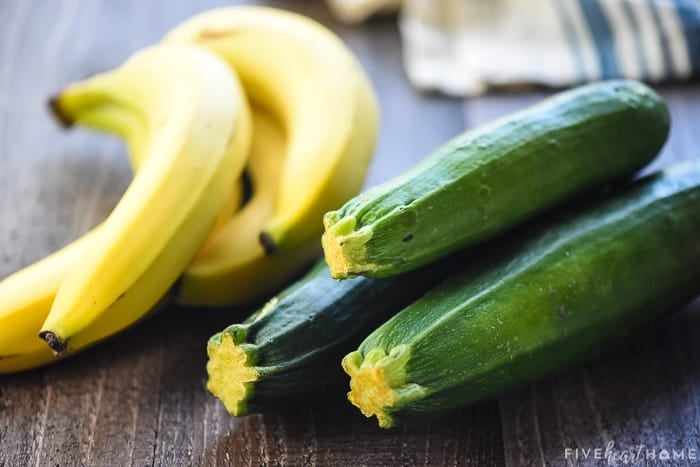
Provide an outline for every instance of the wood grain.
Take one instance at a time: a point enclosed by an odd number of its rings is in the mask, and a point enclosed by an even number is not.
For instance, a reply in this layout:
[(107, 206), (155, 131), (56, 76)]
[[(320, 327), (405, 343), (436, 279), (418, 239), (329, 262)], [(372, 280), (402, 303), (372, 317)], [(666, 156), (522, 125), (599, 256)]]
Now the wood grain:
[[(653, 447), (698, 447), (700, 424), (700, 345), (692, 332), (700, 327), (700, 312), (696, 305), (612, 352), (585, 365), (446, 417), (391, 431), (381, 430), (345, 402), (341, 393), (322, 401), (314, 408), (294, 407), (285, 413), (253, 416), (241, 419), (232, 418), (205, 389), (205, 342), (210, 335), (244, 316), (250, 310), (196, 311), (171, 308), (98, 347), (48, 368), (0, 378), (0, 466), (51, 465), (504, 465), (564, 465), (564, 448), (599, 447), (612, 439), (622, 447), (641, 442)], [(115, 66), (136, 50), (158, 40), (173, 25), (196, 12), (218, 5), (253, 2), (162, 0), (152, 1), (64, 0), (3, 0), (0, 4), (0, 220), (0, 278), (45, 255), (89, 229), (109, 213), (131, 178), (124, 149), (119, 142), (82, 131), (60, 132), (45, 110), (46, 98), (67, 83)], [(462, 130), (539, 99), (541, 93), (489, 96), (463, 102), (418, 94), (411, 88), (401, 68), (400, 46), (394, 21), (388, 18), (349, 28), (333, 21), (320, 1), (260, 2), (303, 12), (332, 27), (354, 49), (369, 72), (382, 103), (382, 137), (367, 185), (371, 186), (413, 165), (434, 147)], [(699, 140), (693, 123), (700, 120), (700, 93), (695, 86), (663, 89), (675, 119), (671, 139), (656, 167), (696, 155)]]

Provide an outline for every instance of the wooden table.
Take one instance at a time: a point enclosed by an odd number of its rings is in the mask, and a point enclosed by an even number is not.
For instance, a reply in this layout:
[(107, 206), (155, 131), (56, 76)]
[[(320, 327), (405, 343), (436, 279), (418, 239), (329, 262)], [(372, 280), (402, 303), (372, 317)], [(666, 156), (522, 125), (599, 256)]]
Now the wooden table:
[[(617, 450), (643, 445), (663, 456), (661, 449), (684, 450), (686, 458), (678, 464), (692, 464), (693, 451), (700, 459), (700, 309), (692, 306), (596, 360), (450, 416), (392, 431), (382, 431), (337, 395), (314, 410), (293, 407), (286, 413), (236, 419), (228, 415), (221, 404), (205, 392), (205, 342), (209, 335), (244, 316), (247, 310), (219, 313), (172, 309), (93, 349), (50, 368), (0, 378), (0, 465), (272, 465), (388, 465), (497, 464), (520, 465), (577, 463), (589, 448), (604, 448), (613, 441)], [(124, 148), (117, 141), (83, 131), (61, 132), (45, 111), (46, 98), (65, 84), (117, 65), (134, 51), (158, 40), (170, 27), (197, 11), (232, 1), (1, 0), (0, 13), (0, 278), (43, 256), (89, 229), (108, 214), (131, 179)], [(306, 13), (335, 29), (357, 53), (373, 79), (383, 107), (383, 125), (379, 146), (368, 184), (373, 185), (411, 166), (437, 145), (462, 130), (522, 106), (540, 97), (540, 93), (490, 96), (462, 101), (417, 94), (408, 84), (401, 67), (400, 45), (394, 19), (385, 19), (350, 28), (334, 22), (319, 1), (267, 2)], [(688, 85), (660, 88), (672, 108), (673, 128), (669, 143), (653, 168), (700, 154), (700, 88)]]

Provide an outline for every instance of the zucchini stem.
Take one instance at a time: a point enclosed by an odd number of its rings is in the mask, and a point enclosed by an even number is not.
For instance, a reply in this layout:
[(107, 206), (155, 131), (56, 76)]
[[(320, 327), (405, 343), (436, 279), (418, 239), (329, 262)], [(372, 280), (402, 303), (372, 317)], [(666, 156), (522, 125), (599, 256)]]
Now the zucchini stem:
[(322, 243), (326, 261), (330, 269), (331, 275), (334, 279), (345, 279), (376, 271), (376, 266), (369, 261), (366, 254), (366, 244), (372, 236), (372, 231), (368, 228), (356, 230), (356, 218), (352, 216), (344, 217), (339, 219), (339, 214), (335, 211), (325, 214), (324, 219), (325, 232), (322, 236)]
[(376, 416), (380, 427), (389, 428), (395, 425), (395, 418), (393, 413), (399, 411), (403, 405), (426, 394), (426, 389), (418, 385), (406, 382), (406, 372), (405, 367), (410, 355), (410, 351), (407, 345), (399, 345), (391, 350), (388, 355), (381, 349), (372, 349), (364, 357), (360, 351), (355, 351), (347, 355), (342, 362), (343, 369), (351, 377), (350, 384), (350, 391), (347, 395), (350, 402), (359, 408), (366, 417)]
[(255, 347), (245, 343), (247, 329), (241, 325), (234, 325), (215, 335), (209, 340), (207, 347), (208, 357), (207, 370), (209, 377), (206, 388), (215, 396), (222, 401), (228, 412), (235, 416), (247, 415), (247, 402), (253, 393), (254, 384), (260, 378), (255, 366)]

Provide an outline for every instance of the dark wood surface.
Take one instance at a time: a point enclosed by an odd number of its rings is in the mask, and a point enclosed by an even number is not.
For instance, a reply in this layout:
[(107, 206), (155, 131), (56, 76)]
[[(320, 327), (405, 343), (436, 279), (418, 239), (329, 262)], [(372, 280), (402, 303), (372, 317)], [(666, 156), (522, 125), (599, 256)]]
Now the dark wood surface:
[[(293, 407), (286, 413), (237, 419), (228, 415), (218, 401), (205, 392), (205, 343), (210, 335), (243, 316), (245, 311), (218, 313), (172, 309), (83, 354), (47, 368), (0, 378), (0, 466), (38, 465), (465, 465), (596, 465), (604, 461), (582, 458), (585, 449), (604, 448), (612, 441), (617, 449), (685, 450), (686, 458), (665, 464), (693, 465), (687, 456), (695, 450), (700, 458), (700, 303), (685, 310), (591, 362), (452, 415), (405, 428), (383, 432), (343, 400), (342, 394), (313, 409)], [(129, 182), (130, 173), (123, 148), (118, 142), (85, 132), (62, 133), (45, 112), (45, 98), (69, 82), (115, 66), (140, 47), (156, 42), (171, 26), (198, 11), (217, 5), (244, 2), (216, 1), (1, 0), (0, 11), (0, 278), (43, 256), (89, 229), (107, 215)], [(540, 97), (542, 93), (499, 95), (461, 101), (422, 95), (411, 89), (402, 71), (399, 39), (394, 20), (386, 19), (350, 28), (333, 22), (321, 2), (311, 1), (266, 2), (306, 13), (335, 29), (358, 54), (371, 75), (383, 106), (383, 127), (379, 146), (368, 184), (373, 185), (411, 166), (437, 145), (462, 130), (522, 106)], [(660, 88), (674, 114), (672, 136), (654, 169), (677, 159), (699, 156), (700, 88), (696, 85)], [(566, 449), (579, 449), (579, 459), (565, 457)]]

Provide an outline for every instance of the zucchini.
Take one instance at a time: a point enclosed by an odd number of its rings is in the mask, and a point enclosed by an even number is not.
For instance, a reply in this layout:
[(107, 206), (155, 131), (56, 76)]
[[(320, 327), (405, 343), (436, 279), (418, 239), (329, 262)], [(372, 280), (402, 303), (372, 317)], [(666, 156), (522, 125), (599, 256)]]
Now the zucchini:
[(325, 264), (322, 260), (304, 277), (271, 300), (242, 324), (235, 324), (212, 337), (208, 344), (208, 390), (222, 401), (229, 413), (237, 416), (289, 407), (293, 403), (318, 398), (319, 394), (329, 389), (342, 387), (344, 374), (338, 364), (342, 357), (357, 346), (366, 335), (391, 316), (418, 298), (447, 274), (450, 269), (446, 261), (394, 278), (382, 280), (362, 277), (340, 283), (332, 279)]
[(450, 410), (496, 394), (511, 386), (531, 381), (589, 356), (665, 312), (678, 309), (700, 291), (700, 161), (673, 168), (640, 181), (608, 200), (517, 233), (518, 240), (482, 253), (482, 260), (451, 276), (370, 334), (357, 349), (342, 360), (343, 369), (351, 376), (349, 398), (367, 417), (375, 415), (383, 428), (416, 417)]
[(586, 190), (630, 175), (652, 160), (663, 146), (669, 132), (669, 113), (662, 99), (645, 85), (633, 81), (617, 80), (591, 84), (558, 94), (530, 108), (460, 135), (440, 148), (411, 170), (352, 199), (339, 209), (324, 215), (325, 232), (322, 239), (325, 256), (334, 278), (341, 279), (358, 275), (385, 277), (416, 268), (446, 254), (488, 239), (541, 211)]

